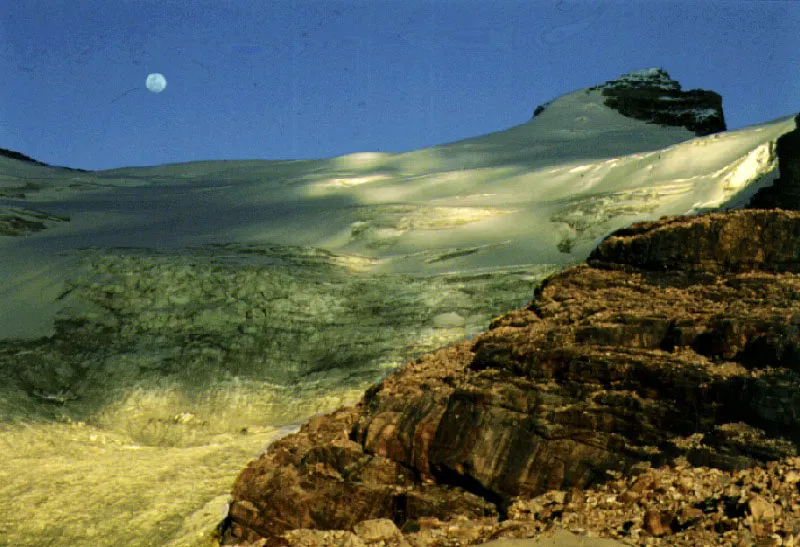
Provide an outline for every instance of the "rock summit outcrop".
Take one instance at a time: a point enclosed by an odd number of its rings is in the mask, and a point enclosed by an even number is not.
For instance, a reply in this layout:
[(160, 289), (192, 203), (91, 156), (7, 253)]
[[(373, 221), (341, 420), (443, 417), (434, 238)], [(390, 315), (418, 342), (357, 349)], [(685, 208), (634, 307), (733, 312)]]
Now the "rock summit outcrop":
[(605, 105), (616, 110), (626, 116), (657, 124), (684, 127), (699, 136), (706, 135), (726, 130), (720, 95), (712, 91), (697, 89), (683, 91), (680, 84), (671, 78), (665, 70), (660, 68), (648, 68), (631, 72), (591, 89), (600, 90), (605, 98)]
[[(645, 545), (789, 545), (800, 530), (800, 295), (800, 213), (777, 209), (736, 211), (637, 223), (606, 238), (585, 262), (545, 279), (528, 306), (495, 319), (485, 334), (418, 358), (367, 391), (358, 405), (315, 418), (295, 434), (278, 441), (242, 472), (235, 484), (225, 537), (228, 544), (255, 542), (264, 545), (472, 545), (495, 537), (528, 537), (548, 528), (565, 527)], [(363, 536), (364, 529), (386, 529), (393, 529), (374, 541)]]

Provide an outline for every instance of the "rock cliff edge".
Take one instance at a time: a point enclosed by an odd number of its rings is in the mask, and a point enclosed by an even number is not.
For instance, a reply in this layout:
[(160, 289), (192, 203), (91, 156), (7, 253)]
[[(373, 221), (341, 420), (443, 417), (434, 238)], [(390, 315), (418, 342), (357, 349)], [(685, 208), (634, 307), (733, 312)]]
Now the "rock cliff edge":
[[(576, 515), (594, 498), (593, 516), (603, 514), (592, 489), (610, 489), (605, 509), (617, 511), (583, 527), (614, 538), (669, 537), (669, 544), (714, 539), (792, 532), (800, 523), (800, 460), (796, 459), (800, 430), (800, 213), (778, 209), (733, 211), (635, 224), (606, 238), (585, 263), (551, 276), (537, 290), (531, 304), (494, 320), (489, 332), (415, 360), (366, 392), (359, 404), (310, 421), (297, 433), (278, 442), (243, 471), (235, 485), (227, 541), (288, 545), (300, 530), (341, 530), (350, 534), (366, 521), (387, 522), (397, 528), (396, 545), (467, 545), (495, 537), (531, 534), (548, 526), (569, 524), (570, 506)], [(782, 520), (756, 527), (753, 511), (782, 511)], [(766, 477), (760, 487), (735, 478), (755, 468)], [(436, 536), (435, 531), (459, 521), (462, 532)], [(683, 480), (676, 493), (657, 481)], [(761, 509), (748, 508), (751, 499), (764, 500)], [(739, 484), (735, 499), (724, 489)]]

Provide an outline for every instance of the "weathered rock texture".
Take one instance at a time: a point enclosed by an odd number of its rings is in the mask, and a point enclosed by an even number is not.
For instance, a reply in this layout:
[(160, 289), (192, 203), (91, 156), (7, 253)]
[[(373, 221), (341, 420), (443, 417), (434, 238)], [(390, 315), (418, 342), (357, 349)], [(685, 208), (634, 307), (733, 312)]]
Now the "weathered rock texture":
[(600, 89), (606, 98), (605, 104), (624, 115), (652, 123), (664, 125), (685, 127), (700, 136), (726, 130), (722, 108), (722, 99), (720, 95), (711, 91), (697, 89), (682, 91), (679, 83), (671, 79), (665, 70), (658, 68), (650, 68), (629, 73), (591, 89)]
[(785, 209), (800, 209), (800, 114), (794, 118), (798, 128), (778, 138), (776, 147), (779, 165), (779, 177), (772, 186), (761, 189), (751, 200), (747, 207), (754, 208), (770, 208), (777, 207)]
[[(360, 404), (310, 421), (299, 433), (281, 440), (244, 470), (235, 484), (227, 541), (282, 544), (322, 532), (288, 532), (299, 529), (352, 531), (360, 522), (388, 518), (405, 534), (391, 544), (472, 544), (491, 537), (532, 534), (550, 524), (578, 525), (564, 515), (608, 508), (602, 520), (578, 523), (584, 530), (636, 540), (664, 538), (671, 545), (734, 544), (740, 539), (787, 532), (800, 525), (797, 454), (800, 429), (800, 213), (780, 210), (746, 210), (639, 223), (611, 235), (581, 264), (546, 279), (529, 305), (494, 320), (488, 333), (417, 359), (366, 392)], [(756, 486), (738, 481), (735, 500), (730, 498), (731, 481), (765, 465), (780, 466)], [(430, 530), (450, 526), (461, 517), (460, 531), (438, 540)], [(652, 485), (685, 476), (679, 493)]]

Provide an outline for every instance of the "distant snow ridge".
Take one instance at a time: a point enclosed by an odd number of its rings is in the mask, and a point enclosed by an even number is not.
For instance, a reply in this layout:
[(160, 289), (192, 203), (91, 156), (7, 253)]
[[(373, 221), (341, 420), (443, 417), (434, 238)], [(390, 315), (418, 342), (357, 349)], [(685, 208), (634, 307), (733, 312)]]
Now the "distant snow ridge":
[(720, 95), (712, 91), (698, 89), (682, 91), (679, 83), (671, 78), (663, 68), (644, 68), (622, 75), (617, 79), (589, 89), (600, 90), (605, 98), (605, 105), (626, 116), (660, 125), (684, 127), (702, 136), (726, 130), (722, 108), (722, 99)]

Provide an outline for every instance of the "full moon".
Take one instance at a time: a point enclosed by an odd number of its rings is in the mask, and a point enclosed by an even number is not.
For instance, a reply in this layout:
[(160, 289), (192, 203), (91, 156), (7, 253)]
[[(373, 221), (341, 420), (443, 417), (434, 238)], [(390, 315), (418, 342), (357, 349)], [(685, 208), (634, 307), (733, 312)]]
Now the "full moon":
[(152, 73), (147, 76), (146, 81), (146, 85), (147, 89), (154, 93), (159, 93), (165, 89), (167, 82), (165, 78), (162, 74), (158, 73)]

